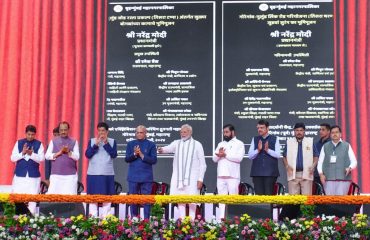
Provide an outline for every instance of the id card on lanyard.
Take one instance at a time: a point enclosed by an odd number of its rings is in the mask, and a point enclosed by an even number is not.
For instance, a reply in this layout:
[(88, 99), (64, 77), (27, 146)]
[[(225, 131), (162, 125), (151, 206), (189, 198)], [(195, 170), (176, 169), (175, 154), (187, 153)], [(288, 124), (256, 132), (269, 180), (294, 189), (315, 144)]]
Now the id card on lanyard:
[(336, 163), (337, 157), (335, 151), (338, 146), (339, 146), (340, 142), (339, 141), (337, 145), (333, 147), (333, 151), (331, 156), (330, 159), (330, 163)]

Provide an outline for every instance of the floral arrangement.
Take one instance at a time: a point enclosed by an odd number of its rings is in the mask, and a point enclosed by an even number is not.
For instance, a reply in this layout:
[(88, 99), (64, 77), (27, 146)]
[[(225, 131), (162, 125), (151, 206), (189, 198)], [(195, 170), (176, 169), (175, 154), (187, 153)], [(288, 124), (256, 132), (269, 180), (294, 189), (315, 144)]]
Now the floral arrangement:
[(307, 205), (326, 204), (370, 204), (370, 196), (351, 195), (343, 196), (323, 196), (315, 195), (311, 196), (297, 195), (275, 195), (271, 196), (255, 195), (115, 195), (111, 196), (105, 195), (60, 195), (56, 194), (44, 195), (16, 194), (0, 193), (0, 202), (11, 202), (15, 203), (20, 202), (83, 202), (87, 203), (102, 202), (123, 203), (134, 204), (155, 203), (159, 204), (178, 203), (214, 203), (237, 204), (256, 204), (261, 203), (284, 204), (303, 204)]
[(103, 219), (95, 218), (87, 218), (83, 215), (75, 216), (68, 218), (57, 218), (52, 215), (36, 217), (30, 217), (25, 215), (13, 216), (12, 218), (0, 217), (0, 239), (143, 239), (164, 239), (168, 240), (187, 239), (266, 239), (270, 240), (277, 239), (359, 239), (366, 240), (370, 235), (370, 221), (366, 215), (356, 214), (354, 216), (345, 218), (331, 217), (324, 216), (311, 218), (287, 219), (283, 221), (274, 221), (270, 219), (265, 219), (253, 220), (249, 215), (245, 214), (242, 216), (224, 220), (220, 222), (212, 221), (207, 223), (199, 217), (192, 219), (188, 218), (168, 221), (164, 219), (160, 219), (153, 217), (149, 220), (140, 220), (136, 218), (130, 219), (120, 220), (114, 216), (110, 215)]

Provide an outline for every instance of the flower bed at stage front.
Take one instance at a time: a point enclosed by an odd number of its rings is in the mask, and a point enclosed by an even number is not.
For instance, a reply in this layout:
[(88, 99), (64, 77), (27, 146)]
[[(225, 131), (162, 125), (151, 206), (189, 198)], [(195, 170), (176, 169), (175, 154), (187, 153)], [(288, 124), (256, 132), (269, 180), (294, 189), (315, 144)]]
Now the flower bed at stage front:
[(370, 222), (366, 215), (357, 214), (350, 218), (327, 217), (303, 218), (278, 222), (268, 219), (252, 220), (247, 214), (230, 220), (225, 220), (220, 223), (212, 222), (206, 222), (198, 218), (194, 220), (187, 218), (178, 221), (173, 220), (169, 221), (153, 217), (150, 221), (146, 220), (131, 219), (122, 221), (113, 216), (109, 216), (103, 219), (93, 218), (87, 218), (81, 215), (68, 218), (57, 218), (51, 215), (50, 216), (30, 217), (24, 215), (14, 216), (10, 218), (4, 217), (0, 217), (0, 239), (144, 239), (234, 239), (267, 239), (271, 240), (276, 239), (367, 239), (370, 234)]

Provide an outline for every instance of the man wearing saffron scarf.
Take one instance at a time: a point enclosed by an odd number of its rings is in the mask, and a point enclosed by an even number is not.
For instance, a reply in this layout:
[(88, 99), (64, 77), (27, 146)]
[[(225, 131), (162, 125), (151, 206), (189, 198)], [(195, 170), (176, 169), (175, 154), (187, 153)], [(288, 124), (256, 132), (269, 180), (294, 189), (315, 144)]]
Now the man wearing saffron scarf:
[[(26, 138), (21, 139), (17, 141), (13, 149), (11, 156), (11, 161), (16, 163), (15, 174), (13, 179), (12, 188), (12, 193), (35, 194), (39, 194), (40, 178), (39, 163), (44, 160), (44, 150), (43, 146), (41, 142), (35, 139), (36, 131), (36, 127), (32, 125), (28, 125), (25, 130)], [(28, 207), (32, 215), (36, 213), (36, 202), (29, 202)]]
[(50, 179), (50, 183), (47, 194), (70, 194), (72, 195), (77, 194), (77, 185), (78, 181), (77, 168), (77, 162), (80, 156), (79, 152), (79, 148), (77, 140), (70, 138), (69, 135), (70, 126), (69, 123), (64, 121), (59, 124), (59, 130), (60, 136), (57, 137), (50, 141), (45, 157), (47, 159), (52, 160), (52, 163)]
[[(202, 144), (192, 138), (192, 126), (186, 124), (181, 127), (180, 133), (181, 139), (176, 140), (169, 145), (158, 149), (159, 153), (174, 153), (173, 165), (173, 169), (170, 188), (170, 195), (199, 195), (199, 191), (203, 185), (203, 180), (206, 169), (206, 164)], [(179, 215), (180, 219), (185, 217), (185, 204), (178, 204)], [(195, 219), (196, 204), (189, 204), (189, 216)]]

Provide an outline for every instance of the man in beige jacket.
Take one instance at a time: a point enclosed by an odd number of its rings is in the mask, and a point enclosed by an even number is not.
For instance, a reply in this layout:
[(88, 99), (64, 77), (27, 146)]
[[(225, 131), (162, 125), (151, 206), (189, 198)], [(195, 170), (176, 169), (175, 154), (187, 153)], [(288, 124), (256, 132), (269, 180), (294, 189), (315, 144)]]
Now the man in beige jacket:
[(296, 123), (294, 127), (294, 137), (287, 139), (287, 143), (283, 155), (283, 160), (287, 171), (288, 185), (289, 194), (297, 195), (295, 194), (312, 195), (312, 189), (313, 173), (318, 161), (318, 155), (319, 155), (313, 142), (313, 138), (305, 137), (305, 127), (304, 123)]

